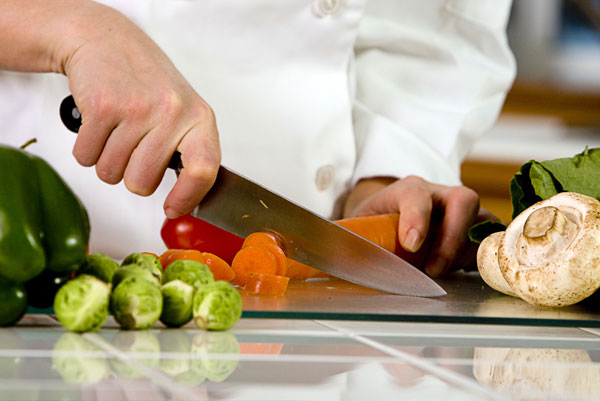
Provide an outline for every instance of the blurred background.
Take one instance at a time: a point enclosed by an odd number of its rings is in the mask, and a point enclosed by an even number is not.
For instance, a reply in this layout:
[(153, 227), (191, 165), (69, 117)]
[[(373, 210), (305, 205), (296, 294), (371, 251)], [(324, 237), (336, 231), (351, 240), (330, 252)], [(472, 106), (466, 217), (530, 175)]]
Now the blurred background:
[(571, 157), (589, 147), (600, 147), (600, 0), (514, 0), (508, 29), (509, 41), (516, 58), (518, 71), (516, 80), (508, 95), (500, 117), (493, 129), (478, 142), (462, 166), (462, 178), (465, 185), (474, 189), (480, 194), (482, 206), (486, 207), (506, 222), (511, 221), (512, 209), (509, 192), (509, 181), (522, 164), (532, 159), (540, 161), (562, 157)]

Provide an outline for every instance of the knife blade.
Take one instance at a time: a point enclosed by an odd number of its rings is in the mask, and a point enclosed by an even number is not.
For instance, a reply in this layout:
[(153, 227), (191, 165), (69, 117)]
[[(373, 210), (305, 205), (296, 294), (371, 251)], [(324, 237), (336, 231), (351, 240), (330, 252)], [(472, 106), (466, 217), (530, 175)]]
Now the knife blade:
[(243, 238), (256, 231), (272, 231), (284, 240), (286, 255), (295, 260), (353, 283), (395, 294), (428, 297), (441, 296), (447, 294), (438, 284), (418, 269), (396, 255), (334, 223), (272, 192), (226, 167), (221, 166), (214, 185), (198, 206), (191, 214)]
[[(445, 291), (434, 281), (421, 271), (403, 259), (379, 246), (267, 189), (226, 167), (221, 165), (214, 185), (198, 206), (193, 210), (192, 215), (239, 236), (244, 237), (256, 231), (270, 231), (276, 233), (285, 243), (286, 255), (295, 260), (347, 281), (394, 294), (427, 297), (434, 297), (446, 295)], [(68, 129), (77, 133), (81, 123), (81, 116), (71, 95), (61, 102), (60, 115), (63, 122)], [(180, 153), (175, 151), (169, 166), (179, 172), (181, 166)]]

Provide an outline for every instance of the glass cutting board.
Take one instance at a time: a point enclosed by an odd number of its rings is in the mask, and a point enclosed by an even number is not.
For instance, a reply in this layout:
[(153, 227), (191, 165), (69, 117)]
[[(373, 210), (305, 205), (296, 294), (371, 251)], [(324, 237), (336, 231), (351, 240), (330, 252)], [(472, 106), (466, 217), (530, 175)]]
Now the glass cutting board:
[(492, 289), (482, 280), (477, 272), (466, 273), (460, 272), (435, 281), (448, 292), (444, 297), (428, 298), (394, 295), (370, 289), (338, 279), (316, 279), (305, 281), (290, 282), (287, 292), (284, 296), (269, 296), (249, 294), (242, 292), (244, 309), (243, 318), (276, 318), (387, 321), (402, 321), (446, 323), (500, 324), (523, 325), (590, 327), (600, 327), (600, 294), (595, 294), (579, 303), (568, 307), (558, 308), (536, 307), (520, 299), (502, 294)]
[[(502, 294), (492, 289), (482, 280), (477, 272), (466, 273), (459, 272), (435, 281), (448, 293), (443, 297), (429, 298), (395, 295), (368, 288), (337, 279), (313, 279), (305, 281), (290, 281), (286, 294), (282, 296), (271, 296), (250, 294), (242, 290), (243, 304), (243, 318), (254, 318), (349, 320), (413, 322), (491, 324), (542, 326), (591, 327), (600, 328), (600, 293), (595, 294), (575, 305), (561, 308), (536, 307), (520, 299)], [(30, 308), (28, 313), (53, 313), (51, 308), (42, 310)]]

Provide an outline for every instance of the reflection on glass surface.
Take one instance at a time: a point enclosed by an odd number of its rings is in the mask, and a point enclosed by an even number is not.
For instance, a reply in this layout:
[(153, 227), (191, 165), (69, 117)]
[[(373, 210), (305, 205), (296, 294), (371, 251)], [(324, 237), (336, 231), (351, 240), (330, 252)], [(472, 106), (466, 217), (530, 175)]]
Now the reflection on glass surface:
[(105, 356), (101, 350), (78, 334), (67, 332), (62, 335), (55, 344), (52, 354), (52, 359), (53, 367), (61, 376), (66, 383), (83, 384), (93, 384), (100, 381), (109, 375), (110, 371), (109, 365)]
[[(130, 354), (134, 354), (135, 360), (138, 363), (149, 368), (157, 368), (159, 365), (161, 348), (158, 339), (152, 331), (148, 330), (137, 330), (133, 331), (118, 331), (112, 341), (111, 344), (120, 351)], [(137, 368), (121, 360), (115, 358), (111, 360), (111, 366), (114, 373), (118, 376), (124, 379), (132, 379), (145, 376)], [(139, 359), (135, 354), (140, 354)]]
[(192, 370), (204, 376), (209, 380), (213, 382), (223, 382), (233, 373), (238, 365), (240, 349), (239, 343), (234, 335), (228, 332), (200, 332), (194, 338), (191, 349), (191, 353), (194, 358), (192, 361)]
[(505, 393), (509, 393), (514, 400), (581, 400), (596, 399), (600, 393), (600, 367), (593, 363), (588, 351), (577, 349), (543, 349), (521, 348), (489, 348), (475, 348), (474, 353), (473, 373), (478, 382), (492, 389)]

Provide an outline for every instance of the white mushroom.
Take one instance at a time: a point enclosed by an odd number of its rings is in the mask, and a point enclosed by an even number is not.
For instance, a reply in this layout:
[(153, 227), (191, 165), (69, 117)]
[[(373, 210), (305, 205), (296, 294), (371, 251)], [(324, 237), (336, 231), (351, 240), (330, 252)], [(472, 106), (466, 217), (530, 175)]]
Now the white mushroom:
[(507, 282), (502, 274), (499, 264), (498, 257), (498, 250), (503, 237), (504, 237), (504, 232), (495, 232), (484, 239), (479, 246), (477, 253), (477, 264), (480, 275), (487, 284), (494, 289), (505, 294), (513, 296), (518, 296)]
[(498, 251), (498, 263), (503, 276), (510, 287), (519, 297), (532, 304), (546, 306), (563, 306), (573, 304), (589, 296), (600, 287), (600, 202), (593, 198), (578, 193), (564, 192), (553, 196), (530, 207), (517, 216), (508, 226), (500, 243)]
[(482, 348), (476, 347), (474, 351), (473, 362), (473, 374), (477, 381), (487, 387), (510, 395), (515, 400), (552, 400), (594, 399), (600, 390), (600, 369), (592, 360), (588, 352), (584, 350), (570, 349)]

